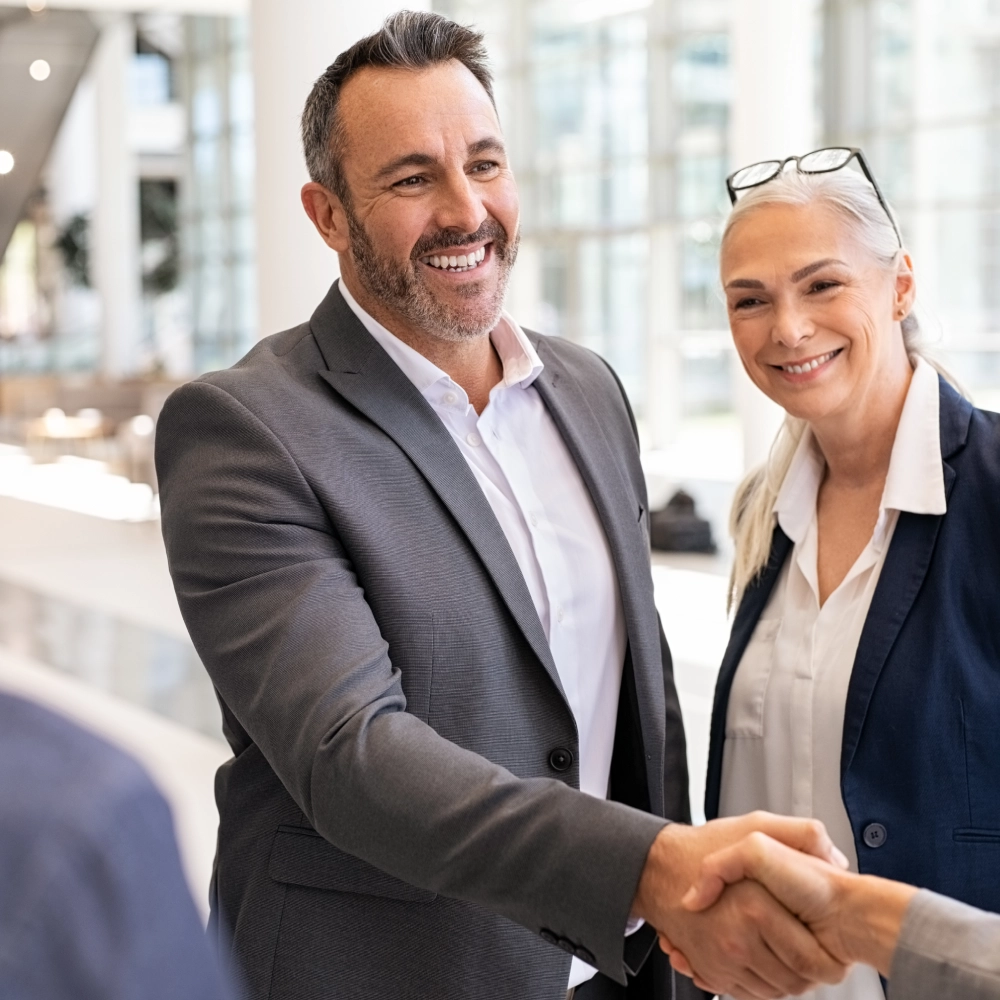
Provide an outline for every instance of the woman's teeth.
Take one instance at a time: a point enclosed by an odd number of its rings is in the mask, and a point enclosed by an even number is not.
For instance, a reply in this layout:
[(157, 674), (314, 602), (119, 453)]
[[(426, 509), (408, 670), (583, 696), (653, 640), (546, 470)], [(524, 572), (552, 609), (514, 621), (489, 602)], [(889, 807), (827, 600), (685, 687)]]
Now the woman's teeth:
[(462, 271), (474, 269), (483, 261), (486, 255), (485, 245), (473, 253), (466, 255), (454, 255), (450, 256), (438, 255), (422, 258), (423, 262), (435, 268), (457, 271)]
[(839, 349), (800, 365), (786, 365), (780, 366), (786, 373), (801, 374), (806, 373), (819, 367), (830, 360), (839, 353)]

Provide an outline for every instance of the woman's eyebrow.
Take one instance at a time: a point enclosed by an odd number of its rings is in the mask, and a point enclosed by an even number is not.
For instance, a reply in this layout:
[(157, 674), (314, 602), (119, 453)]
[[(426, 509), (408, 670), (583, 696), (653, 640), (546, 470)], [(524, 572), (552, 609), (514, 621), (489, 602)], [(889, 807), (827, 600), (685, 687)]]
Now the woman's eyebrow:
[(829, 265), (835, 264), (843, 266), (847, 266), (844, 262), (831, 258), (827, 258), (808, 265), (793, 273), (791, 276), (791, 282), (798, 282), (810, 276), (819, 270)]
[(743, 278), (737, 278), (725, 285), (727, 290), (732, 288), (751, 289), (756, 289), (761, 290), (765, 288), (764, 282), (755, 279)]

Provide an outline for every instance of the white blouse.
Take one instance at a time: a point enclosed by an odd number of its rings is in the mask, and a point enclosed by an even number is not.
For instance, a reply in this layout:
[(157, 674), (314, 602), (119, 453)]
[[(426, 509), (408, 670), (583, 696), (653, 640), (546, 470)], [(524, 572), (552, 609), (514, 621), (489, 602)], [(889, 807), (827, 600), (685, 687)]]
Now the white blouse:
[[(807, 430), (796, 452), (775, 505), (778, 523), (794, 544), (735, 674), (727, 711), (719, 814), (729, 817), (762, 808), (780, 814), (818, 818), (824, 822), (832, 838), (857, 871), (857, 856), (853, 834), (841, 793), (840, 762), (847, 693), (860, 636), (900, 512), (943, 515), (946, 508), (939, 425), (939, 386), (936, 370), (918, 358), (898, 426), (877, 522), (871, 539), (839, 586), (820, 608), (817, 578), (817, 495), (825, 473), (825, 461), (811, 433)], [(821, 988), (804, 995), (812, 1000), (885, 1000), (877, 972), (858, 965), (841, 985)]]

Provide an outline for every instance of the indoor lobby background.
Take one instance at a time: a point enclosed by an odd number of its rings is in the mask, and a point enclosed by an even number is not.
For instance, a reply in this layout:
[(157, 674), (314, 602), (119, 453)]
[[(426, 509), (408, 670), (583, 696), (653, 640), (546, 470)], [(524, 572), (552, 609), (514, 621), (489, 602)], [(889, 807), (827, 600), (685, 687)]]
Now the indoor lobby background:
[[(201, 906), (214, 847), (213, 769), (227, 757), (214, 696), (180, 619), (160, 542), (152, 451), (158, 409), (173, 387), (200, 373), (234, 363), (258, 338), (306, 320), (336, 274), (336, 260), (311, 229), (297, 199), (305, 174), (297, 136), (298, 116), (311, 83), (340, 51), (399, 6), (379, 0), (94, 0), (85, 3), (32, 1), (0, 6), (0, 686), (29, 693), (112, 737), (142, 758), (174, 804), (185, 860)], [(683, 487), (713, 528), (714, 554), (653, 553), (658, 604), (672, 649), (688, 734), (695, 815), (701, 812), (711, 696), (726, 640), (727, 506), (742, 472), (766, 456), (777, 414), (746, 381), (730, 344), (715, 263), (728, 203), (724, 179), (735, 166), (833, 144), (862, 146), (898, 215), (916, 266), (923, 323), (934, 349), (982, 407), (1000, 408), (1000, 0), (433, 0), (432, 8), (485, 31), (495, 67), (499, 106), (522, 196), (523, 242), (507, 306), (523, 325), (582, 343), (604, 355), (618, 371), (636, 409), (653, 508)]]

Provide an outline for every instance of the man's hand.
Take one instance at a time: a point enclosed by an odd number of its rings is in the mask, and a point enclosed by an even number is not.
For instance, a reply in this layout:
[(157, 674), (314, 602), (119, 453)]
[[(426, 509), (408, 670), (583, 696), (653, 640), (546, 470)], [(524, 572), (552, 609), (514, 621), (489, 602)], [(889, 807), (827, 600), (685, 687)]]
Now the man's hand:
[(749, 881), (729, 889), (717, 901), (697, 911), (684, 907), (681, 897), (699, 877), (704, 859), (741, 841), (758, 830), (797, 851), (803, 851), (839, 867), (847, 864), (819, 821), (779, 817), (760, 811), (740, 817), (717, 820), (698, 828), (674, 824), (666, 827), (652, 845), (631, 912), (654, 926), (675, 967), (694, 978), (697, 985), (712, 992), (727, 993), (740, 1000), (771, 1000), (791, 994), (798, 995), (820, 983), (838, 983), (846, 976), (846, 965), (829, 954), (795, 916), (759, 885)]
[(704, 859), (698, 879), (684, 898), (684, 907), (693, 912), (700, 912), (714, 905), (728, 885), (751, 879), (760, 884), (811, 929), (826, 951), (843, 963), (863, 962), (873, 966), (887, 977), (905, 911), (917, 890), (912, 887), (879, 878), (854, 875), (790, 848), (763, 833), (753, 833), (742, 841)]

